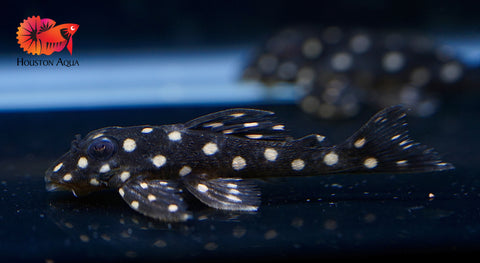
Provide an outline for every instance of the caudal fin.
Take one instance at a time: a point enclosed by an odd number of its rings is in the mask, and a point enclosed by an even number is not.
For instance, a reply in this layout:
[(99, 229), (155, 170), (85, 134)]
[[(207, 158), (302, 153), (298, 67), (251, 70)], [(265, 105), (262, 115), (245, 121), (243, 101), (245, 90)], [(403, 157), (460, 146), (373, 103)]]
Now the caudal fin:
[(439, 171), (449, 170), (455, 168), (452, 164), (442, 161), (435, 150), (412, 140), (408, 134), (407, 124), (405, 120), (406, 113), (402, 106), (395, 106), (384, 109), (375, 115), (361, 128), (353, 135), (342, 144), (336, 147), (348, 156), (352, 163), (357, 164), (347, 170), (355, 171), (409, 173)]

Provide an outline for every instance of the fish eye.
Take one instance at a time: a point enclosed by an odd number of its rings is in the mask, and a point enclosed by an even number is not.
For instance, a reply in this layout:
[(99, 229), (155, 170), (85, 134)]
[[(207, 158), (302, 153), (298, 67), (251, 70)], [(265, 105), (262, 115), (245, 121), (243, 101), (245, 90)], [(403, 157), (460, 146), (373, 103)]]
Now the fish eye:
[(104, 160), (108, 159), (115, 153), (117, 148), (116, 143), (114, 143), (111, 139), (103, 137), (105, 138), (99, 138), (93, 141), (89, 146), (87, 150), (88, 155), (89, 155), (93, 158), (100, 160)]
[(69, 28), (73, 31), (76, 29), (74, 28), (76, 27), (72, 26)]

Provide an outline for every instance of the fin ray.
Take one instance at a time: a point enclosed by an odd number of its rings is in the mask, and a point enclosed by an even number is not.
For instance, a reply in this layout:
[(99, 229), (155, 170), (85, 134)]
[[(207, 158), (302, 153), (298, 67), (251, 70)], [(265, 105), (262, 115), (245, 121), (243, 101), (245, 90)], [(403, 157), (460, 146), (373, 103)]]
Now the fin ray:
[(186, 127), (192, 130), (205, 130), (217, 133), (222, 133), (228, 135), (252, 139), (268, 140), (277, 141), (286, 140), (289, 138), (284, 129), (284, 125), (275, 120), (273, 112), (260, 110), (238, 108), (236, 109), (230, 109), (202, 116), (185, 123)]
[(190, 218), (190, 214), (187, 210), (182, 198), (179, 193), (182, 192), (173, 181), (157, 180), (149, 180), (140, 178), (135, 180), (130, 180), (119, 189), (119, 193), (131, 208), (145, 215), (158, 219), (168, 221), (184, 221)]
[(219, 209), (237, 211), (256, 211), (260, 204), (260, 192), (254, 184), (243, 180), (239, 178), (229, 178), (205, 179), (205, 175), (198, 175), (194, 174), (187, 176), (184, 181), (187, 189), (203, 203), (211, 207)]
[(408, 133), (407, 123), (405, 119), (406, 114), (405, 109), (401, 106), (392, 106), (376, 114), (361, 128), (353, 135), (342, 144), (336, 147), (338, 150), (347, 154), (354, 164), (346, 169), (362, 172), (366, 171), (379, 172), (423, 172), (440, 171), (453, 169), (453, 165), (441, 161), (437, 152), (433, 149), (412, 140)]

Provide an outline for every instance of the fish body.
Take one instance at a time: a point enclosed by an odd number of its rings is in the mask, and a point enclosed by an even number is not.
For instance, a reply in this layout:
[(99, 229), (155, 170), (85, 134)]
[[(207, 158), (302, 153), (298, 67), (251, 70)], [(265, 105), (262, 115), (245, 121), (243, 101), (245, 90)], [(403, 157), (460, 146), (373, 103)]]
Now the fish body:
[(323, 119), (354, 117), (364, 105), (379, 109), (398, 104), (407, 105), (417, 116), (429, 116), (436, 111), (444, 97), (455, 95), (459, 90), (476, 87), (478, 82), (478, 68), (469, 68), (456, 57), (452, 48), (441, 44), (428, 35), (417, 32), (404, 31), (361, 29), (331, 26), (333, 27), (291, 27), (274, 34), (258, 47), (243, 72), (243, 79), (259, 81), (270, 86), (279, 83), (294, 83), (303, 89), (298, 104), (305, 112)]
[(38, 16), (36, 17), (31, 17), (23, 21), (18, 28), (17, 35), (18, 42), (25, 51), (34, 55), (39, 55), (41, 54), (50, 55), (54, 52), (60, 52), (66, 47), (70, 54), (72, 55), (73, 43), (72, 37), (78, 29), (79, 25), (71, 23), (63, 24), (55, 26), (56, 22), (54, 20), (47, 18), (42, 19)]
[(275, 120), (273, 112), (250, 109), (232, 109), (206, 115), (182, 124), (157, 126), (109, 127), (90, 132), (84, 139), (77, 138), (72, 144), (72, 148), (48, 169), (45, 176), (47, 191), (70, 190), (76, 195), (109, 188), (115, 189), (133, 209), (148, 216), (167, 221), (184, 221), (191, 217), (183, 197), (188, 192), (210, 207), (227, 210), (242, 211), (256, 211), (260, 204), (260, 190), (247, 178), (260, 178), (342, 173), (387, 173), (443, 171), (454, 168), (451, 164), (442, 162), (434, 150), (413, 141), (409, 138), (405, 120), (405, 111), (400, 107), (392, 107), (378, 113), (366, 124), (343, 143), (336, 145), (326, 145), (323, 135), (313, 134), (296, 140), (286, 134), (284, 125)]

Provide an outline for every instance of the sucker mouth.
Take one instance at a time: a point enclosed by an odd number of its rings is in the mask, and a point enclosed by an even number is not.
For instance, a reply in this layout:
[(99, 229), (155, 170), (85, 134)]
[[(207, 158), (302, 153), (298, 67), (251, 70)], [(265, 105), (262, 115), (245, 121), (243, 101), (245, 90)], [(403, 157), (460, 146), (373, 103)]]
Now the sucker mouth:
[(70, 189), (63, 185), (51, 182), (47, 182), (46, 185), (46, 190), (50, 192), (57, 191), (66, 191), (70, 190)]
[(64, 185), (58, 183), (52, 182), (51, 176), (50, 174), (46, 174), (44, 178), (46, 185), (45, 187), (48, 192), (59, 191), (66, 191), (70, 190), (69, 188)]

